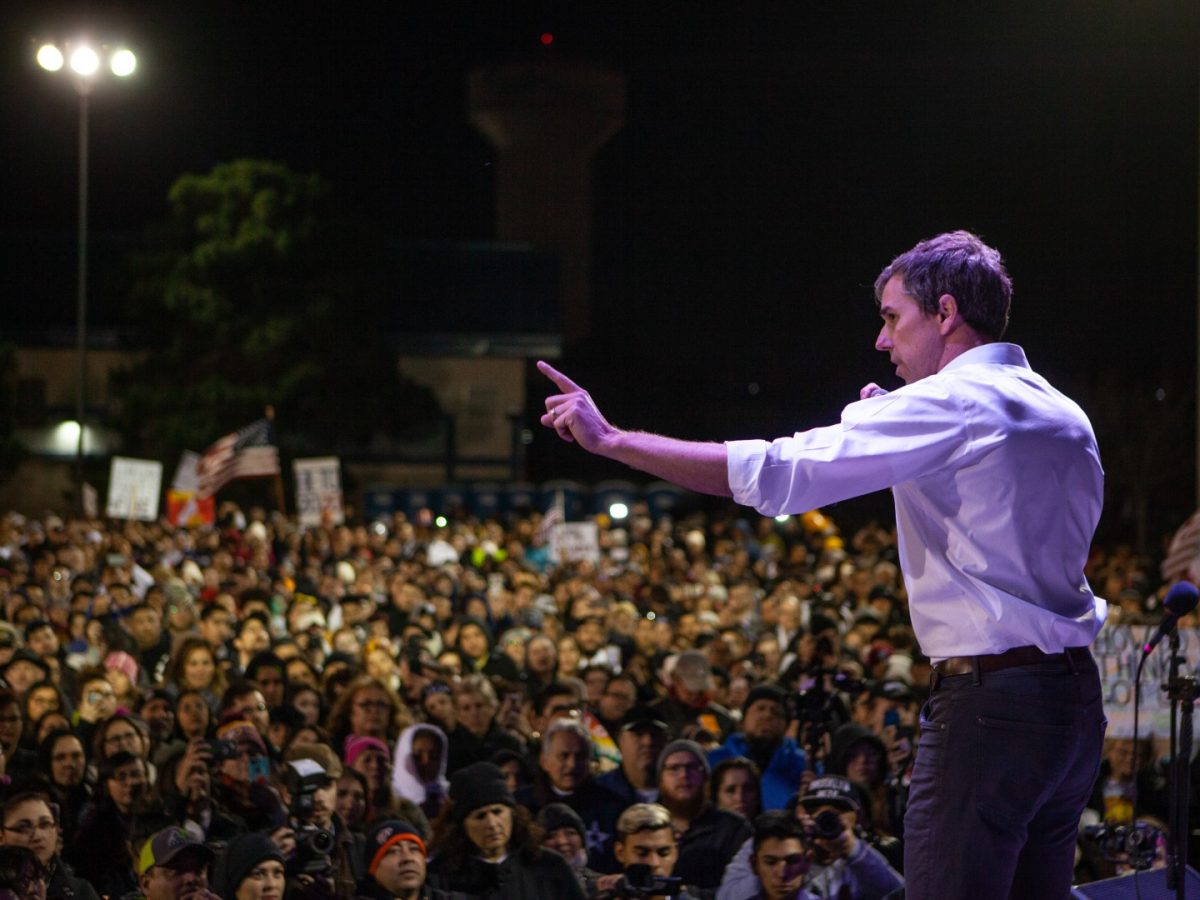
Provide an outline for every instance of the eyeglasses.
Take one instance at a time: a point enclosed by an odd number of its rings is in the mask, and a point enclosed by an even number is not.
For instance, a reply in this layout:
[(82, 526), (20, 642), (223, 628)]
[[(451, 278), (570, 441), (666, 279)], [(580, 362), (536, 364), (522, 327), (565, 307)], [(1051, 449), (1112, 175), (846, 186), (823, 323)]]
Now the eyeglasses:
[(21, 715), (8, 715), (6, 716), (0, 716), (0, 724), (16, 724), (22, 721)]
[(703, 773), (704, 769), (699, 763), (676, 763), (678, 764), (665, 765), (662, 770), (673, 775)]
[(126, 734), (110, 735), (106, 736), (104, 742), (106, 747), (111, 746), (138, 743), (139, 735), (135, 732), (131, 732)]
[(245, 715), (246, 713), (257, 712), (267, 712), (267, 704), (263, 703), (248, 703), (237, 711)]
[(391, 704), (386, 701), (378, 700), (373, 701), (359, 701), (354, 704), (356, 708), (364, 710), (383, 711), (391, 710)]
[(57, 828), (57, 823), (52, 819), (41, 819), (37, 823), (27, 820), (23, 820), (11, 825), (4, 825), (3, 830), (19, 835), (25, 839), (30, 839), (36, 831), (46, 833), (54, 832)]

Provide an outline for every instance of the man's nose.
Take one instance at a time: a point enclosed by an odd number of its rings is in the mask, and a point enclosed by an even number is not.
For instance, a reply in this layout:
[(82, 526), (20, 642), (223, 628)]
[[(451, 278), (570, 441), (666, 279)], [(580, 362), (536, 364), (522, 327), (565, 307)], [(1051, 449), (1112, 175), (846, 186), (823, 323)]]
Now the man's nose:
[(886, 328), (881, 328), (875, 343), (875, 349), (879, 351), (885, 352), (891, 349), (892, 343), (886, 332)]

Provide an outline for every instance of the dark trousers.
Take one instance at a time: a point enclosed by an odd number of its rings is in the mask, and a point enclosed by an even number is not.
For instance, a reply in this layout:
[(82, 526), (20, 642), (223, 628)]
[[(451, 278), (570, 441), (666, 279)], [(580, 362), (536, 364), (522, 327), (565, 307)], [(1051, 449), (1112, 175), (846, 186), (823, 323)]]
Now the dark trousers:
[(1015, 667), (981, 675), (967, 674), (940, 679), (921, 713), (921, 728), (905, 820), (905, 875), (907, 900), (1062, 900), (1070, 895), (1078, 822), (1099, 771), (1105, 726), (1098, 672), (1089, 653), (1076, 651), (1068, 661)]

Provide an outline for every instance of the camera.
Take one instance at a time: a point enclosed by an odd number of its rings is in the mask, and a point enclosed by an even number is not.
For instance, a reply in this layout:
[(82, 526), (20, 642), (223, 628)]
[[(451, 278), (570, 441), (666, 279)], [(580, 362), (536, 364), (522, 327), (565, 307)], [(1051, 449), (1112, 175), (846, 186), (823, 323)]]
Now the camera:
[(798, 720), (802, 726), (801, 743), (813, 752), (814, 757), (819, 757), (822, 737), (836, 725), (841, 702), (837, 694), (857, 695), (866, 688), (866, 683), (838, 669), (821, 666), (818, 662), (803, 672), (810, 679), (809, 686), (795, 692), (790, 698), (788, 714), (790, 719)]
[(237, 745), (233, 740), (209, 740), (207, 744), (211, 755), (212, 763), (218, 763), (239, 757), (239, 749)]
[(314, 795), (317, 790), (326, 786), (329, 776), (323, 767), (310, 758), (289, 762), (286, 771), (286, 785), (290, 799), (289, 814), (298, 824), (295, 829), (296, 848), (286, 864), (288, 875), (330, 876), (334, 872), (331, 857), (335, 845), (332, 833), (311, 823), (314, 807)]
[(682, 891), (682, 879), (674, 876), (655, 876), (648, 864), (633, 864), (626, 867), (620, 880), (612, 891), (613, 897), (637, 897), (672, 896)]
[(1112, 826), (1103, 824), (1086, 826), (1082, 832), (1084, 839), (1097, 843), (1104, 857), (1108, 861), (1126, 863), (1136, 870), (1147, 870), (1154, 864), (1157, 854), (1159, 840), (1162, 836), (1162, 832), (1145, 821), (1138, 821), (1131, 825)]
[(845, 830), (844, 822), (837, 812), (831, 809), (826, 809), (817, 813), (813, 818), (812, 836), (819, 839), (828, 840), (833, 840), (839, 837)]

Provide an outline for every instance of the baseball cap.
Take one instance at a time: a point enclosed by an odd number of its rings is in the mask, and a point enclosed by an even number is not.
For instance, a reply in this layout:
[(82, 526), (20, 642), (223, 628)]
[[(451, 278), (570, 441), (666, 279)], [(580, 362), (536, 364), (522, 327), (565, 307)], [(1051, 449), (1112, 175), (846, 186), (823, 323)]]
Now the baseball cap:
[(635, 706), (622, 718), (619, 728), (619, 732), (632, 731), (658, 730), (664, 733), (669, 732), (669, 726), (654, 710), (646, 706)]
[(678, 678), (686, 690), (698, 692), (710, 689), (712, 676), (711, 667), (706, 656), (700, 651), (691, 650), (679, 653), (675, 660), (672, 676)]
[(174, 826), (158, 831), (144, 842), (137, 863), (137, 872), (140, 876), (156, 866), (168, 867), (183, 854), (191, 852), (202, 856), (206, 863), (211, 863), (214, 857), (213, 851), (184, 829)]
[(830, 805), (851, 811), (859, 811), (858, 794), (849, 780), (843, 776), (829, 775), (812, 780), (807, 791), (798, 802), (806, 809), (812, 809), (825, 805)]

